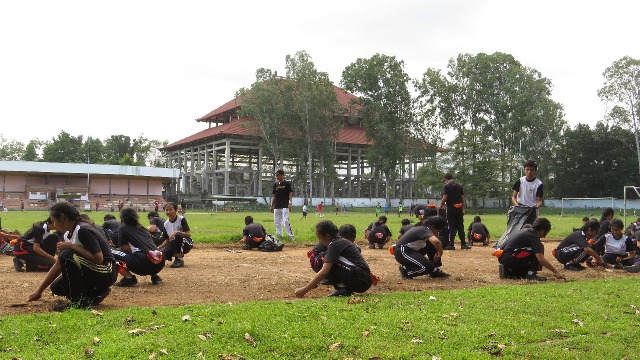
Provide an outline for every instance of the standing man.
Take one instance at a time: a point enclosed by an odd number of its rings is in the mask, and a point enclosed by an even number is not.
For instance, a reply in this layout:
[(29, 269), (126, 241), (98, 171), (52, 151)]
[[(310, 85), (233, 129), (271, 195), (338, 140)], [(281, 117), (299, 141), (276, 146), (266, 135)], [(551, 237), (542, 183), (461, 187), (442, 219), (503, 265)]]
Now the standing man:
[(454, 241), (457, 232), (460, 239), (461, 245), (461, 249), (465, 250), (471, 248), (466, 244), (464, 226), (464, 191), (462, 186), (454, 182), (451, 173), (445, 174), (444, 182), (443, 195), (440, 207), (446, 209), (446, 218), (448, 230), (448, 242), (444, 248), (446, 250), (455, 250)]
[(292, 205), (292, 201), (293, 193), (291, 184), (287, 181), (284, 180), (284, 171), (279, 169), (276, 173), (277, 182), (273, 184), (273, 188), (270, 211), (274, 213), (274, 220), (276, 231), (276, 236), (281, 237), (283, 236), (282, 224), (284, 224), (285, 229), (290, 239), (294, 241), (294, 235), (290, 226), (289, 215)]
[(157, 198), (154, 202), (154, 208), (156, 213), (158, 212), (159, 206), (159, 202)]
[(536, 161), (532, 160), (525, 161), (524, 168), (525, 176), (524, 176), (517, 180), (513, 186), (512, 202), (514, 206), (522, 205), (535, 208), (536, 212), (536, 218), (539, 216), (539, 208), (542, 204), (543, 200), (543, 184), (541, 180), (536, 177), (538, 165)]

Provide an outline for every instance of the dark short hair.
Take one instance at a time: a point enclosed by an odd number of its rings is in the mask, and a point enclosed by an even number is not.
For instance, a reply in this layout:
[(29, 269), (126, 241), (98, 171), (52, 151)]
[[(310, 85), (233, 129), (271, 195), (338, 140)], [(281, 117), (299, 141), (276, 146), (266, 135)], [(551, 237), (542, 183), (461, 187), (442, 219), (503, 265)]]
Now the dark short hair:
[(596, 231), (597, 232), (600, 228), (600, 223), (596, 220), (588, 220), (583, 227), (582, 230), (586, 232), (586, 230), (591, 229)]
[(139, 216), (135, 208), (131, 207), (124, 207), (120, 213), (120, 216), (121, 222), (127, 225), (135, 226), (139, 224)]
[(276, 171), (276, 175), (283, 175), (285, 174), (284, 170), (280, 169)]
[(378, 220), (379, 220), (378, 222), (382, 223), (386, 223), (388, 220), (386, 216), (382, 215), (383, 216), (380, 216)]
[(452, 180), (453, 178), (452, 174), (451, 173), (447, 173), (444, 175), (444, 179), (448, 180)]
[(404, 218), (401, 222), (401, 224), (404, 226), (409, 225), (411, 223), (410, 220), (405, 218), (405, 220)]
[(551, 229), (551, 225), (549, 220), (545, 218), (539, 218), (534, 221), (533, 226), (533, 231), (544, 230), (546, 235), (549, 233)]
[(333, 238), (338, 234), (338, 229), (336, 225), (332, 222), (329, 220), (325, 220), (318, 222), (315, 227), (316, 231), (323, 235), (328, 234)]
[(481, 222), (481, 217), (479, 216), (475, 216), (473, 220), (474, 224), (476, 222)]
[(106, 214), (105, 216), (104, 214), (103, 220), (106, 221), (110, 220), (114, 220), (116, 219), (114, 215), (110, 214)]
[(622, 220), (617, 218), (614, 218), (610, 223), (610, 227), (616, 226), (617, 227), (621, 229), (624, 229), (624, 224)]
[(536, 170), (538, 169), (538, 163), (534, 160), (527, 160), (524, 164), (524, 168), (532, 168)]
[(150, 211), (147, 216), (148, 218), (149, 219), (157, 217), (159, 217), (159, 216), (158, 212), (154, 211)]
[(432, 216), (424, 221), (423, 224), (424, 225), (428, 227), (432, 227), (437, 230), (440, 231), (446, 226), (446, 222), (444, 218), (440, 216)]
[(247, 225), (253, 223), (254, 220), (252, 216), (246, 216), (244, 220), (246, 226)]
[(356, 229), (353, 225), (349, 224), (344, 224), (346, 225), (342, 225), (339, 229), (339, 235), (344, 238), (350, 240), (354, 240), (357, 236), (357, 231)]

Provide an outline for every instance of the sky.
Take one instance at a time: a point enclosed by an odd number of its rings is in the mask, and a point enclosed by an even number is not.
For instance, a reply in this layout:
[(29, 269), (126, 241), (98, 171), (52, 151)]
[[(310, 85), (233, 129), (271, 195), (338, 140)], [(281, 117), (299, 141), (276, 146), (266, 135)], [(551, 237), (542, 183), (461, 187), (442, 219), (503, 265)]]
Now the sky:
[(322, 2), (290, 1), (101, 1), (3, 1), (0, 5), (0, 136), (25, 143), (32, 139), (50, 140), (62, 132), (105, 139), (112, 135), (144, 136), (150, 139), (174, 142), (207, 128), (207, 124), (194, 121), (232, 99), (237, 91), (254, 83), (256, 70), (263, 67), (285, 74), (285, 57), (303, 49), (310, 55), (318, 70), (326, 72), (337, 86), (344, 68), (359, 58), (367, 58), (377, 53), (393, 56), (405, 62), (405, 71), (412, 78), (419, 78), (429, 68), (446, 70), (448, 61), (462, 53), (472, 54), (501, 52), (511, 54), (525, 66), (536, 69), (553, 83), (552, 98), (564, 106), (566, 119), (571, 126), (581, 123), (592, 125), (604, 118), (608, 107), (598, 99), (597, 91), (603, 84), (602, 72), (625, 55), (639, 59), (637, 15), (640, 11), (640, 2), (615, 0), (575, 2), (567, 1), (460, 0), (436, 1), (326, 0)]

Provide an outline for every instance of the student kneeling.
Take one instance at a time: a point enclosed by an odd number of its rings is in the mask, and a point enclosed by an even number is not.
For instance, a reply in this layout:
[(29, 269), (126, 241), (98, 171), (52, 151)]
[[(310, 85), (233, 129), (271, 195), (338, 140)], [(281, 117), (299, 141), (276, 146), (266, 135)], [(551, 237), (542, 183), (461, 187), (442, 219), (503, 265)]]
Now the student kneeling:
[(428, 275), (434, 278), (445, 278), (450, 276), (438, 268), (442, 265), (441, 259), (443, 252), (442, 244), (438, 238), (438, 234), (446, 225), (445, 219), (439, 216), (434, 216), (427, 219), (411, 228), (399, 239), (394, 248), (394, 256), (399, 265), (400, 273), (403, 279), (411, 279), (417, 276)]
[(258, 248), (264, 240), (267, 233), (264, 227), (260, 223), (254, 222), (253, 216), (245, 216), (245, 227), (243, 230), (243, 237), (240, 242), (244, 243), (243, 250), (250, 250), (254, 248)]
[(133, 286), (137, 284), (137, 279), (132, 273), (139, 275), (151, 275), (151, 281), (154, 285), (158, 284), (162, 281), (158, 274), (163, 268), (165, 264), (162, 253), (159, 251), (154, 242), (150, 232), (139, 223), (139, 216), (134, 208), (129, 207), (123, 209), (120, 214), (122, 224), (119, 229), (118, 236), (118, 249), (111, 250), (115, 258), (118, 263), (119, 271), (124, 277), (114, 285), (121, 287)]
[(315, 228), (316, 235), (320, 243), (328, 247), (325, 254), (322, 267), (311, 281), (306, 286), (295, 290), (296, 297), (304, 297), (307, 292), (315, 288), (326, 278), (333, 284), (336, 290), (328, 296), (349, 296), (354, 292), (362, 293), (368, 290), (372, 284), (371, 273), (368, 265), (362, 256), (359, 249), (355, 244), (348, 240), (338, 236), (338, 227), (330, 221), (326, 220), (318, 223)]

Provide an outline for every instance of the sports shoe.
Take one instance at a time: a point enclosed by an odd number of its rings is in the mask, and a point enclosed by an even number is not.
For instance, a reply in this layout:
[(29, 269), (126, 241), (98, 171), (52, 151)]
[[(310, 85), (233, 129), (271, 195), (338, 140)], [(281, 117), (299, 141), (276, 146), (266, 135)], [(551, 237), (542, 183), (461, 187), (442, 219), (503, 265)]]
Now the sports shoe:
[(565, 264), (564, 267), (565, 270), (574, 271), (580, 271), (584, 269), (580, 267), (575, 264)]
[(320, 283), (320, 285), (333, 285), (331, 281), (328, 279), (327, 278), (323, 279)]
[(169, 266), (172, 268), (180, 268), (184, 266), (184, 260), (183, 262), (182, 258), (175, 258), (175, 259), (171, 265)]
[(548, 280), (545, 277), (541, 276), (539, 276), (535, 273), (533, 274), (527, 274), (526, 277), (527, 280), (544, 281)]
[(248, 245), (244, 245), (242, 248), (242, 250), (251, 250), (251, 246), (247, 244)]
[(383, 249), (383, 244), (378, 244), (378, 249)]
[(446, 273), (441, 270), (439, 270), (431, 273), (428, 275), (432, 278), (446, 278), (450, 277), (450, 275)]
[(162, 282), (162, 281), (161, 277), (157, 274), (153, 274), (155, 275), (151, 275), (151, 282), (153, 285), (157, 285)]
[(110, 287), (105, 289), (100, 293), (93, 299), (91, 300), (90, 305), (93, 306), (100, 304), (110, 293), (111, 289)]
[(124, 277), (118, 282), (115, 285), (119, 287), (130, 287), (136, 285), (138, 282), (136, 277), (134, 276), (130, 277)]
[(499, 264), (499, 275), (500, 279), (507, 279), (506, 269), (503, 264)]
[(16, 257), (14, 257), (13, 260), (14, 267), (15, 271), (20, 272), (24, 272), (23, 265), (22, 261)]
[(614, 269), (618, 270), (623, 269), (623, 265), (619, 263), (617, 263), (613, 265), (613, 269)]
[(448, 247), (444, 247), (443, 250), (455, 250), (455, 247), (453, 246), (446, 246)]
[(588, 267), (593, 268), (597, 266), (593, 261), (593, 259), (592, 258), (588, 258), (585, 262), (585, 263), (587, 266)]
[(352, 292), (348, 291), (346, 288), (340, 287), (342, 288), (337, 288), (334, 292), (327, 296), (330, 297), (352, 296)]
[(375, 249), (375, 244), (370, 244), (369, 247), (369, 249)]
[(467, 250), (471, 249), (471, 246), (464, 244), (466, 245), (461, 245), (461, 249), (463, 250)]
[(628, 272), (632, 273), (636, 273), (640, 272), (640, 265), (634, 265), (630, 266), (624, 266), (623, 269)]
[(399, 269), (402, 279), (407, 279), (405, 280), (411, 279), (413, 278), (408, 275), (406, 267), (404, 265), (400, 265), (399, 268)]

